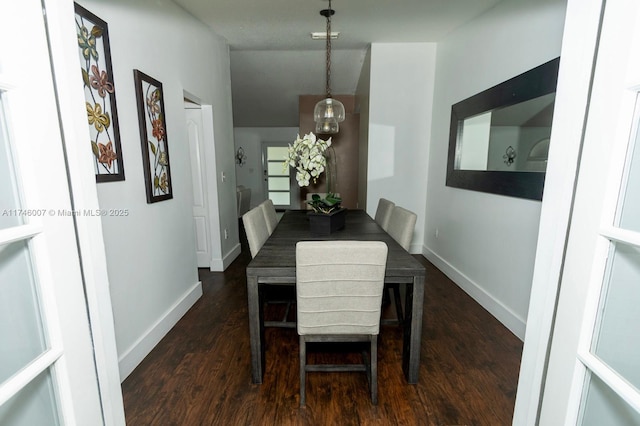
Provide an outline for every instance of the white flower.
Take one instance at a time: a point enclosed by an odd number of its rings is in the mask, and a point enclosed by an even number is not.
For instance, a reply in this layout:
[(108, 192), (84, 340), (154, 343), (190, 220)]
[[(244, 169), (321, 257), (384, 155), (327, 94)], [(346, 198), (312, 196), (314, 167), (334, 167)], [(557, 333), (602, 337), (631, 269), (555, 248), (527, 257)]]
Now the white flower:
[(327, 160), (324, 153), (331, 144), (331, 137), (327, 141), (318, 138), (312, 133), (308, 133), (301, 139), (298, 133), (293, 145), (289, 144), (288, 153), (283, 165), (285, 170), (289, 167), (297, 169), (296, 179), (300, 187), (305, 187), (309, 185), (312, 178), (315, 183), (327, 165)]

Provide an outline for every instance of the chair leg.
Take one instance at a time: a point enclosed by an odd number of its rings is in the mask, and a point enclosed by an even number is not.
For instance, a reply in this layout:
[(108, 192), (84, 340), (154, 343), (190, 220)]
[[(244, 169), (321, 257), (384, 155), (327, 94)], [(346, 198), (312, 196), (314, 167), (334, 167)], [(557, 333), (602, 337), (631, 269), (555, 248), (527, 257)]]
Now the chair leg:
[(371, 377), (370, 381), (371, 395), (372, 404), (377, 406), (378, 400), (377, 373), (377, 335), (373, 335), (371, 338), (371, 350), (370, 361)]
[(300, 375), (300, 406), (304, 406), (306, 402), (306, 394), (305, 390), (306, 384), (306, 342), (304, 336), (300, 334), (299, 339), (299, 345)]

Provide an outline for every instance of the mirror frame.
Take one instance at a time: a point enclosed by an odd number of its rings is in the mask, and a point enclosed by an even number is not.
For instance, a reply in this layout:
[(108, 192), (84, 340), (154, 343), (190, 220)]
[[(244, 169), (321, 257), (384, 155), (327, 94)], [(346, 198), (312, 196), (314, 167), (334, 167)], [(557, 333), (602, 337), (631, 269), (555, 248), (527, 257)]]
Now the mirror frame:
[(451, 118), (446, 182), (447, 186), (535, 200), (542, 200), (544, 183), (546, 172), (455, 170), (455, 160), (459, 122), (481, 113), (527, 101), (556, 91), (559, 62), (559, 57), (453, 105), (451, 109)]

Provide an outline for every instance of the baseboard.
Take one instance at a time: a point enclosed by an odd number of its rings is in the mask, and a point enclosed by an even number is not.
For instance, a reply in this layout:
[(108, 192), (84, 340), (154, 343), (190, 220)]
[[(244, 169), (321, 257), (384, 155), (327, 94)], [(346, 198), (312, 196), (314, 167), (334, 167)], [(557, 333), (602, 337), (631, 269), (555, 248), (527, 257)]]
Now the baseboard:
[(120, 379), (122, 383), (126, 378), (142, 361), (160, 341), (175, 325), (202, 295), (202, 283), (199, 281), (188, 291), (160, 318), (119, 358)]
[(241, 251), (241, 246), (242, 245), (238, 244), (233, 247), (231, 251), (223, 258), (211, 259), (210, 264), (210, 271), (222, 272), (240, 255)]
[(213, 271), (217, 271), (221, 272), (224, 271), (224, 262), (222, 258), (215, 258), (210, 260), (210, 270)]
[(526, 321), (520, 318), (507, 307), (488, 293), (480, 286), (428, 248), (423, 246), (423, 255), (457, 285), (497, 319), (515, 335), (521, 340), (524, 341), (526, 325)]
[(233, 247), (233, 249), (228, 252), (226, 256), (224, 256), (223, 261), (223, 269), (221, 270), (224, 270), (240, 255), (241, 251), (241, 245), (239, 242), (237, 245)]

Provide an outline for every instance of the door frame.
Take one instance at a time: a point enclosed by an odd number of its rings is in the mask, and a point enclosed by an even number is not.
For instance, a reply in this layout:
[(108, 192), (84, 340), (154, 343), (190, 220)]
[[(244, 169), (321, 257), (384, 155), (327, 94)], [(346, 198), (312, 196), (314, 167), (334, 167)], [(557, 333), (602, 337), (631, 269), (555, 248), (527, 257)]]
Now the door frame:
[(558, 297), (566, 253), (566, 246), (574, 201), (576, 181), (582, 153), (583, 136), (587, 121), (593, 81), (594, 66), (600, 34), (604, 0), (568, 0), (561, 53), (550, 148), (541, 210), (539, 230), (531, 292), (513, 421), (517, 425), (536, 425), (539, 417), (545, 377), (547, 371), (552, 332), (556, 317)]
[[(87, 158), (86, 142), (90, 137), (86, 121), (85, 101), (82, 85), (78, 83), (78, 66), (77, 37), (73, 23), (75, 19), (73, 0), (42, 0), (46, 20), (51, 62), (58, 103), (58, 116), (65, 155), (68, 160), (66, 164), (71, 199), (76, 210), (99, 210), (99, 205), (93, 165)], [(125, 421), (112, 306), (104, 242), (100, 218), (79, 215), (74, 217), (74, 221), (87, 307), (93, 339), (93, 349), (105, 425), (124, 425)]]
[(204, 165), (206, 194), (208, 239), (209, 248), (209, 264), (208, 266), (211, 271), (223, 271), (231, 262), (222, 258), (222, 247), (221, 240), (222, 233), (220, 222), (218, 193), (217, 174), (217, 168), (215, 147), (213, 113), (212, 105), (202, 103), (199, 97), (183, 89), (183, 98), (187, 101), (197, 106), (200, 111), (202, 120), (203, 154), (202, 161)]

